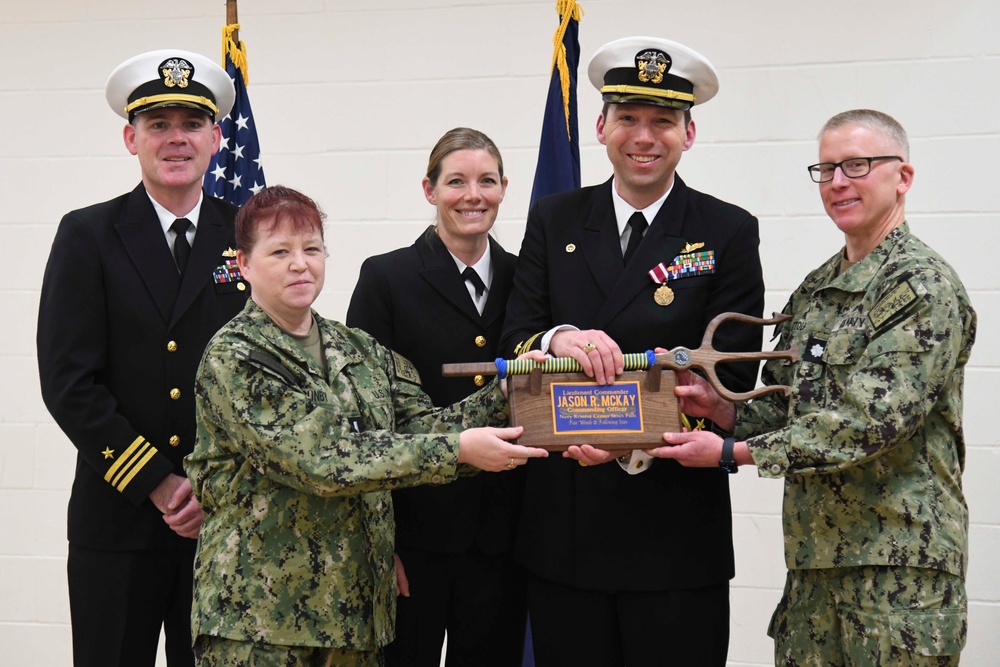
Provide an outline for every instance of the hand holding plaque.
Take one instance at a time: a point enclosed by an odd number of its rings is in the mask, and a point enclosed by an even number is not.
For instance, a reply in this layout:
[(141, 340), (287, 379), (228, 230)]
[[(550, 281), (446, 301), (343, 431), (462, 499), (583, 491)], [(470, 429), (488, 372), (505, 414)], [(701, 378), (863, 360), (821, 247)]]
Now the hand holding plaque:
[(680, 415), (673, 390), (676, 383), (675, 371), (699, 368), (721, 396), (733, 401), (743, 401), (772, 392), (789, 392), (789, 387), (776, 385), (740, 393), (728, 391), (717, 377), (716, 364), (736, 361), (778, 359), (798, 360), (798, 350), (762, 352), (717, 352), (711, 344), (715, 331), (722, 322), (731, 320), (771, 326), (789, 318), (776, 314), (769, 320), (736, 313), (723, 313), (714, 318), (707, 327), (700, 348), (693, 350), (680, 346), (659, 355), (651, 352), (624, 354), (624, 373), (611, 385), (599, 385), (584, 374), (578, 362), (569, 358), (551, 358), (541, 363), (530, 359), (496, 360), (495, 364), (445, 364), (441, 370), (446, 377), (496, 373), (506, 381), (513, 425), (525, 427), (518, 444), (562, 451), (571, 445), (588, 444), (605, 449), (648, 448), (662, 443), (662, 432), (681, 430)]

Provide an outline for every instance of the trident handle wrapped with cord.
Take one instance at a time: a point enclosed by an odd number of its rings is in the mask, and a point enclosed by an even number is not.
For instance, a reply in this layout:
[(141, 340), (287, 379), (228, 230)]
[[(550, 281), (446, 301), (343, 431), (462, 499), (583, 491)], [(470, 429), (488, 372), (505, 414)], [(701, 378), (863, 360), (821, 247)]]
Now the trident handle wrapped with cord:
[[(723, 386), (716, 373), (716, 364), (752, 360), (786, 359), (792, 362), (799, 360), (797, 348), (783, 351), (757, 352), (719, 352), (713, 349), (711, 342), (717, 328), (723, 321), (739, 321), (753, 324), (774, 325), (790, 319), (787, 315), (774, 314), (769, 320), (736, 313), (722, 313), (714, 318), (706, 328), (701, 347), (694, 350), (683, 347), (677, 347), (665, 353), (655, 354), (651, 349), (641, 353), (623, 354), (624, 371), (639, 371), (651, 369), (655, 366), (676, 370), (701, 369), (715, 390), (722, 396), (731, 401), (746, 401), (769, 393), (782, 392), (787, 396), (790, 392), (789, 386), (781, 385), (761, 387), (748, 392), (732, 392)], [(487, 362), (446, 364), (442, 366), (442, 374), (446, 377), (485, 375), (497, 375), (501, 378), (538, 372), (542, 374), (583, 372), (583, 368), (576, 360), (568, 357), (549, 358), (541, 363), (528, 359), (497, 359), (492, 364)]]

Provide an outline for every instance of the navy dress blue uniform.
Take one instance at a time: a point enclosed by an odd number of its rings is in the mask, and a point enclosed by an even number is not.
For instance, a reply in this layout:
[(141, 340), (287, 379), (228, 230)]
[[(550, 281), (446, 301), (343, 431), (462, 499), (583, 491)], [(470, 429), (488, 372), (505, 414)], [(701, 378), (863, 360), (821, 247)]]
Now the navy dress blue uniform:
[[(193, 385), (196, 369), (209, 338), (243, 307), (248, 291), (244, 282), (214, 282), (212, 273), (228, 259), (222, 255), (235, 245), (232, 226), (236, 208), (219, 200), (205, 197), (191, 254), (183, 277), (179, 275), (155, 212), (142, 184), (125, 196), (67, 214), (59, 225), (44, 275), (39, 312), (37, 346), (43, 399), (56, 421), (79, 451), (68, 514), (69, 545), (99, 552), (174, 551), (187, 566), (186, 571), (169, 573), (169, 583), (147, 582), (150, 588), (133, 593), (153, 607), (152, 590), (159, 586), (175, 590), (190, 617), (190, 570), (196, 542), (173, 533), (147, 496), (168, 473), (183, 475), (182, 458), (192, 450), (195, 434)], [(93, 616), (89, 633), (95, 642), (105, 641), (114, 627), (115, 608)], [(113, 581), (81, 582), (89, 591), (81, 594), (103, 599)], [(74, 614), (74, 634), (84, 617)], [(129, 619), (121, 619), (123, 633)]]
[[(505, 358), (540, 346), (544, 332), (564, 323), (585, 331), (603, 331), (627, 354), (658, 348), (699, 347), (706, 326), (717, 314), (732, 311), (760, 317), (764, 302), (757, 219), (745, 210), (689, 188), (672, 169), (658, 171), (657, 188), (636, 186), (642, 165), (656, 166), (693, 143), (694, 131), (681, 117), (693, 104), (712, 98), (718, 86), (713, 67), (702, 56), (668, 40), (634, 36), (599, 48), (588, 70), (608, 106), (598, 125), (598, 139), (605, 143), (617, 174), (605, 183), (539, 199), (529, 213), (501, 343)], [(725, 665), (730, 625), (728, 582), (735, 574), (728, 475), (717, 469), (684, 468), (672, 461), (652, 460), (636, 474), (628, 474), (616, 463), (585, 467), (570, 459), (555, 456), (530, 462), (514, 557), (529, 570), (528, 603), (537, 666), (628, 667)], [(663, 199), (633, 254), (625, 263), (613, 188), (627, 206), (640, 211)], [(648, 272), (683, 255), (696, 259), (711, 251), (714, 270), (668, 280), (674, 300), (653, 299), (659, 286)], [(719, 351), (760, 351), (761, 328), (727, 322), (718, 328), (713, 345)], [(720, 380), (733, 391), (749, 391), (756, 383), (757, 363), (719, 365)], [(665, 137), (671, 132), (688, 136), (688, 144), (669, 144)], [(585, 352), (582, 339), (563, 336)], [(635, 153), (650, 159), (632, 160)]]
[[(166, 625), (166, 654), (170, 665), (193, 665), (190, 632), (192, 566), (196, 541), (173, 532), (149, 496), (169, 474), (183, 476), (182, 458), (192, 451), (195, 438), (193, 377), (209, 338), (244, 306), (249, 286), (225, 266), (235, 260), (233, 223), (236, 207), (205, 196), (200, 206), (194, 240), (184, 272), (180, 273), (145, 185), (140, 183), (133, 191), (106, 202), (69, 212), (59, 224), (44, 274), (38, 315), (37, 346), (42, 398), (55, 420), (79, 452), (68, 512), (70, 603), (73, 628), (74, 665), (153, 665), (161, 625)], [(207, 81), (207, 86), (190, 85), (186, 91), (204, 93), (195, 104), (211, 116), (218, 110), (212, 86), (231, 85), (223, 70), (196, 55), (170, 51), (205, 69), (190, 81)], [(156, 51), (152, 69), (165, 57)]]
[[(510, 558), (523, 481), (523, 468), (501, 474), (482, 473), (440, 486), (422, 486), (392, 492), (396, 522), (396, 547), (411, 586), (411, 596), (398, 598), (396, 641), (387, 648), (387, 664), (439, 664), (443, 624), (448, 624), (448, 664), (518, 665), (523, 647), (524, 613), (523, 573)], [(366, 330), (381, 343), (408, 358), (419, 371), (423, 387), (436, 406), (449, 406), (477, 390), (477, 377), (444, 378), (440, 372), (443, 363), (492, 361), (496, 358), (506, 302), (511, 289), (515, 259), (493, 239), (489, 239), (493, 275), (482, 316), (478, 312), (455, 262), (440, 238), (429, 228), (413, 245), (365, 260), (347, 313), (347, 325)], [(473, 650), (474, 662), (462, 662), (464, 650)], [(464, 648), (458, 641), (460, 634), (470, 646)]]
[[(687, 187), (677, 176), (673, 188), (626, 268), (623, 264), (611, 193), (612, 182), (540, 199), (529, 214), (501, 346), (510, 359), (517, 344), (557, 324), (570, 323), (582, 329), (602, 329), (626, 352), (639, 352), (658, 347), (699, 347), (706, 324), (719, 313), (733, 311), (760, 316), (763, 310), (763, 283), (758, 251), (758, 221), (748, 212)], [(656, 461), (642, 474), (628, 475), (614, 463), (588, 468), (560, 456), (529, 462), (516, 556), (534, 576), (575, 589), (632, 593), (702, 588), (727, 582), (735, 575), (728, 476), (718, 470), (685, 468), (671, 461)], [(657, 287), (646, 271), (677, 256), (687, 243), (702, 243), (716, 254), (716, 273), (669, 281), (676, 297), (669, 306), (658, 306), (653, 296)], [(762, 331), (756, 327), (727, 322), (718, 329), (713, 346), (720, 351), (759, 351)], [(748, 391), (755, 385), (757, 366), (752, 364), (720, 364), (717, 372), (725, 385), (735, 391)], [(566, 622), (586, 624), (587, 619), (568, 614)], [(533, 637), (537, 646), (546, 633), (536, 631), (533, 620)], [(696, 645), (695, 638), (676, 638)]]

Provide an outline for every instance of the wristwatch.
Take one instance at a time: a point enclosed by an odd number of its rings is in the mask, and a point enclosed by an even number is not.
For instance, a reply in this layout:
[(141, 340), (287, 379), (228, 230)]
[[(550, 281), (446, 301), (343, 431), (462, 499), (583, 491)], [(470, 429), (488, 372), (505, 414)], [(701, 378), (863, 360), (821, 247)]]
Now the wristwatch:
[(727, 473), (732, 474), (738, 473), (739, 469), (738, 465), (733, 455), (735, 442), (735, 438), (731, 437), (724, 437), (721, 455), (719, 463), (720, 469)]

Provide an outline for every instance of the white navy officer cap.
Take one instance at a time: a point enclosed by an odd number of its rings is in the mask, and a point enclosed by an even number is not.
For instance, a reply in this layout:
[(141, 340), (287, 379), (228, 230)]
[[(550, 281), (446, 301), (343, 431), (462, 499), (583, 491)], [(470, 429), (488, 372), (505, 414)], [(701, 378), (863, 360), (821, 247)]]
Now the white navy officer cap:
[(686, 110), (697, 104), (705, 103), (717, 94), (719, 85), (716, 70), (704, 56), (681, 44), (665, 39), (653, 37), (633, 36), (612, 41), (599, 48), (588, 65), (588, 75), (591, 82), (602, 94), (603, 100), (608, 103), (639, 103)]
[(185, 107), (205, 111), (215, 121), (228, 114), (235, 100), (235, 90), (232, 80), (218, 64), (199, 54), (177, 49), (166, 49), (142, 53), (122, 63), (111, 73), (106, 84), (106, 99), (114, 111), (131, 123), (137, 113), (164, 107)]

